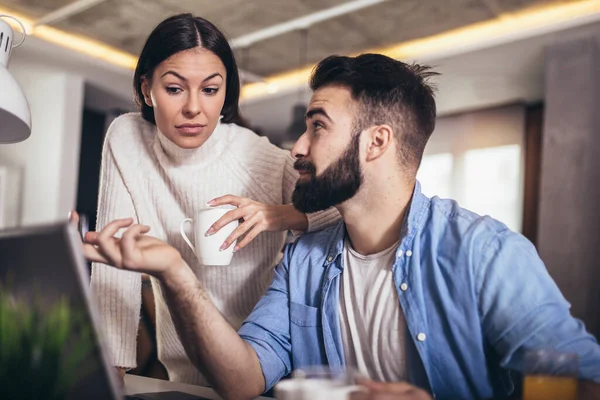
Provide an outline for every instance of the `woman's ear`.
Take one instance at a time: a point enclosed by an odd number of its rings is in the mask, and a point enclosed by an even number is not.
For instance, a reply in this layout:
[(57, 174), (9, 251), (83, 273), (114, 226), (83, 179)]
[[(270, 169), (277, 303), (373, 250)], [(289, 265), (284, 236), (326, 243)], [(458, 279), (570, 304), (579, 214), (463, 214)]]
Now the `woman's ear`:
[(383, 155), (391, 146), (393, 138), (393, 129), (388, 125), (385, 124), (372, 127), (368, 132), (367, 138), (368, 142), (366, 152), (366, 162), (371, 161), (376, 159)]
[(144, 99), (145, 104), (150, 107), (153, 107), (151, 95), (150, 90), (151, 89), (149, 80), (145, 77), (145, 76), (140, 79), (142, 79), (141, 88)]

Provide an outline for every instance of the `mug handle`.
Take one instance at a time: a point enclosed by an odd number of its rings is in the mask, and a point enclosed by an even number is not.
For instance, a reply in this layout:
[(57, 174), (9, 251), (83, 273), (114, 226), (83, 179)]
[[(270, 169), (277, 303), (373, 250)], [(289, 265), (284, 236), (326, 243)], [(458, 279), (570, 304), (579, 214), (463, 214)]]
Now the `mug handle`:
[(186, 243), (191, 249), (196, 256), (196, 251), (195, 247), (190, 240), (186, 234), (184, 230), (185, 224), (188, 222), (193, 223), (193, 220), (190, 218), (186, 218), (181, 222), (180, 227), (180, 233)]

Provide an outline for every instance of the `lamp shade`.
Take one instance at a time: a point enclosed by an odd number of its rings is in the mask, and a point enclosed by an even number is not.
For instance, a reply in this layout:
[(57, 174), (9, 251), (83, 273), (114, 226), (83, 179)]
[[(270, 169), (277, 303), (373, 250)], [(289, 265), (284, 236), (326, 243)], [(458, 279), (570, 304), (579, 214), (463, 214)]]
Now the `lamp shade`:
[(7, 68), (13, 45), (14, 37), (13, 31), (8, 23), (0, 19), (0, 143), (14, 143), (22, 141), (28, 138), (31, 132), (31, 117), (28, 103), (23, 92), (18, 84)]

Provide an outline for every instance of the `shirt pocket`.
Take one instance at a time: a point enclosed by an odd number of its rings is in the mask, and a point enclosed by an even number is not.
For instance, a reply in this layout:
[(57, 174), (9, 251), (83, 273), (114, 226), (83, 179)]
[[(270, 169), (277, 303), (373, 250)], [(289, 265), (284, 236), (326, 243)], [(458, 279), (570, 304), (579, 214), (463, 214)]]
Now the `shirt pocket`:
[(294, 302), (290, 302), (290, 321), (294, 324), (301, 327), (312, 327), (320, 325), (319, 312), (318, 308)]

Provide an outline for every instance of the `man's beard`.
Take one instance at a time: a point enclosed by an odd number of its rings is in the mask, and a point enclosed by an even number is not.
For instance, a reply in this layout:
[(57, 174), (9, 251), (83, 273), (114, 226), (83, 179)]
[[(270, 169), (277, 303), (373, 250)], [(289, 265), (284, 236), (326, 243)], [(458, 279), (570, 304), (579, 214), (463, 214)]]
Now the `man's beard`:
[(303, 159), (298, 159), (293, 166), (297, 169), (304, 170), (310, 173), (310, 180), (303, 182), (297, 182), (292, 197), (292, 203), (300, 212), (307, 213), (321, 211), (345, 202), (354, 196), (358, 191), (363, 181), (359, 158), (359, 133), (355, 133), (351, 142), (340, 158), (326, 169), (320, 176), (316, 175), (315, 166), (310, 162)]

